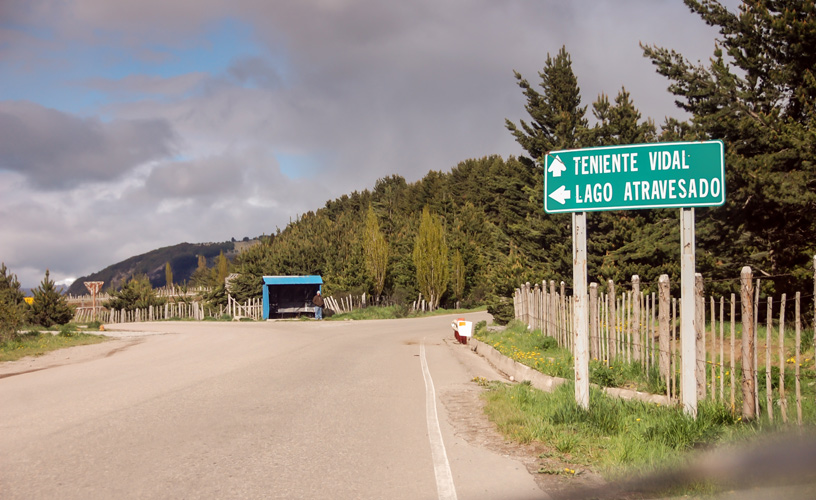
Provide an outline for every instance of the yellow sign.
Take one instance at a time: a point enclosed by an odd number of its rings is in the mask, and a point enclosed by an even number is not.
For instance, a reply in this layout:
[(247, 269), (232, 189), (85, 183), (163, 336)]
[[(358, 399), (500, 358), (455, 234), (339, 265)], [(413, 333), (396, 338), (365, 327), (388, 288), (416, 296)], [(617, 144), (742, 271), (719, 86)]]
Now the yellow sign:
[(34, 298), (32, 297), (25, 297), (24, 299), (25, 301), (28, 305), (32, 305), (34, 301)]

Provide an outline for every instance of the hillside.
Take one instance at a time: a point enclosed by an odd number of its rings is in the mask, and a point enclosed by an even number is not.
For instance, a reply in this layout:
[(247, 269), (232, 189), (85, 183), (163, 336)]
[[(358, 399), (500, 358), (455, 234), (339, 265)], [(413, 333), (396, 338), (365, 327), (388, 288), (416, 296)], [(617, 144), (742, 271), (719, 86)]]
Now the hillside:
[(87, 294), (84, 281), (105, 281), (104, 290), (112, 286), (118, 288), (122, 285), (123, 281), (135, 274), (147, 274), (154, 288), (165, 286), (165, 266), (168, 261), (171, 265), (174, 283), (183, 283), (188, 281), (196, 268), (199, 255), (203, 255), (207, 260), (208, 266), (213, 266), (216, 258), (222, 251), (232, 261), (241, 250), (256, 244), (258, 240), (247, 241), (194, 244), (186, 242), (171, 246), (160, 248), (125, 260), (107, 267), (97, 272), (77, 279), (68, 289), (68, 294), (79, 295)]

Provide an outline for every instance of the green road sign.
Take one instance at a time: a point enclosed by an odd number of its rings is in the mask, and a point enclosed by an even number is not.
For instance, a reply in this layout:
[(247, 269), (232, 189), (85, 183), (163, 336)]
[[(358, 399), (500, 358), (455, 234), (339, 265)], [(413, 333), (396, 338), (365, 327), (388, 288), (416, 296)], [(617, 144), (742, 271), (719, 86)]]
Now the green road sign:
[(554, 151), (546, 155), (544, 178), (544, 210), (549, 213), (658, 208), (718, 206), (725, 202), (724, 148), (722, 140), (711, 141), (641, 144)]

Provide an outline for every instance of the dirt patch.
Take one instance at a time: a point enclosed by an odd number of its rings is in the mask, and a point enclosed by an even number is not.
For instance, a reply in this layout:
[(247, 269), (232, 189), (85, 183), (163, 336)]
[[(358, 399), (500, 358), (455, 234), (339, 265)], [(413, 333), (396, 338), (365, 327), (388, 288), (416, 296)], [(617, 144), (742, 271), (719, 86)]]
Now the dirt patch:
[(13, 361), (0, 362), (0, 379), (66, 365), (86, 362), (112, 356), (144, 341), (144, 338), (122, 338), (94, 344), (70, 347), (49, 352), (40, 356), (34, 357), (30, 356)]
[[(486, 415), (484, 411), (485, 401), (480, 397), (484, 389), (474, 382), (448, 389), (439, 397), (447, 411), (456, 435), (472, 445), (485, 448), (494, 452), (521, 462), (532, 476), (541, 490), (555, 496), (575, 488), (591, 487), (603, 484), (603, 479), (587, 467), (565, 462), (558, 458), (560, 454), (555, 452), (554, 448), (543, 443), (521, 444), (506, 440)], [(575, 471), (575, 476), (564, 469)]]

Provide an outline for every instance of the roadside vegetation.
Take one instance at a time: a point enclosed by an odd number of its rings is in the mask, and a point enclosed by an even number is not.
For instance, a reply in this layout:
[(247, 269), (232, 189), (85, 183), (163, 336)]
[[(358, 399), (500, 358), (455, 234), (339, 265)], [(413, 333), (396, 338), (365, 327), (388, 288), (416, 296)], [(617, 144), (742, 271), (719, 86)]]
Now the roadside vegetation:
[(54, 350), (75, 346), (100, 343), (109, 339), (103, 335), (84, 333), (88, 331), (99, 330), (101, 324), (96, 322), (79, 325), (74, 323), (69, 323), (49, 330), (43, 327), (30, 327), (23, 333), (18, 334), (15, 338), (0, 343), (0, 362), (17, 360), (27, 356), (40, 356)]
[(432, 311), (414, 311), (406, 305), (393, 305), (391, 306), (377, 306), (358, 309), (347, 313), (335, 314), (325, 319), (333, 321), (346, 320), (394, 319), (422, 317), (452, 314), (463, 314), (484, 311), (487, 307), (481, 307), (466, 309), (451, 309), (439, 308)]
[[(548, 375), (568, 379), (551, 393), (536, 389), (528, 381), (509, 383), (478, 378), (473, 381), (485, 388), (486, 414), (508, 440), (522, 444), (535, 444), (541, 451), (539, 473), (570, 477), (591, 471), (613, 480), (685, 463), (693, 458), (692, 452), (746, 440), (770, 433), (795, 428), (795, 405), (792, 395), (788, 396), (791, 424), (783, 424), (778, 414), (772, 422), (764, 411), (753, 421), (746, 423), (728, 401), (699, 400), (697, 419), (690, 418), (679, 405), (666, 406), (638, 401), (623, 400), (606, 395), (600, 387), (623, 387), (665, 394), (665, 384), (655, 382), (658, 376), (645, 377), (639, 366), (615, 362), (608, 367), (594, 359), (590, 365), (590, 409), (585, 410), (576, 404), (573, 377), (573, 359), (568, 350), (559, 347), (553, 338), (544, 336), (539, 330), (528, 331), (525, 324), (513, 321), (506, 327), (488, 327), (484, 321), (476, 325), (475, 338), (493, 347), (504, 355)], [(816, 391), (812, 382), (802, 384), (804, 426), (812, 429), (816, 423), (816, 409), (813, 402)], [(701, 494), (717, 491), (716, 485), (701, 483), (666, 491), (661, 494)], [(804, 374), (803, 380), (812, 381), (814, 376), (812, 368)], [(786, 373), (786, 386), (793, 388), (792, 374)], [(764, 384), (760, 383), (759, 400), (764, 401)], [(758, 378), (764, 382), (764, 368)], [(778, 370), (774, 375), (778, 381)]]

